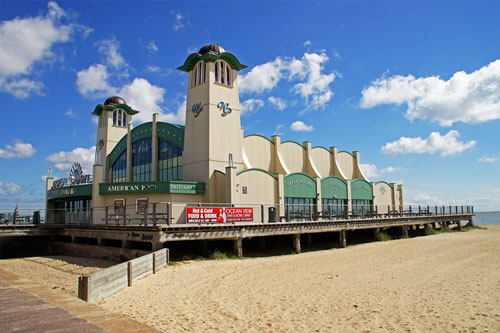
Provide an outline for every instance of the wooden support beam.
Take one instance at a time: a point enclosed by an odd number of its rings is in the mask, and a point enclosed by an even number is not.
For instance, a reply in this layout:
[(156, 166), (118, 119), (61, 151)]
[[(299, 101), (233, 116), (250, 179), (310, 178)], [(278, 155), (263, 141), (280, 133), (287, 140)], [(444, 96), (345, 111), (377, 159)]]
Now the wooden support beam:
[(243, 238), (237, 238), (239, 239), (235, 239), (233, 243), (234, 245), (234, 250), (235, 254), (239, 257), (241, 257), (243, 256), (242, 239)]
[(340, 231), (339, 234), (339, 239), (340, 247), (345, 248), (347, 245), (347, 231)]
[(461, 224), (459, 219), (456, 223), (457, 225), (457, 230), (459, 230), (460, 232), (461, 228)]
[(311, 245), (312, 243), (312, 234), (306, 234), (305, 236), (306, 240), (306, 244)]
[(297, 254), (301, 253), (301, 249), (300, 234), (294, 234), (293, 236), (294, 250)]
[(402, 226), (400, 227), (401, 233), (401, 237), (408, 237), (408, 228), (410, 227), (406, 226)]
[(373, 231), (373, 236), (376, 241), (378, 236), (379, 236), (380, 232), (380, 228), (376, 228), (372, 229)]

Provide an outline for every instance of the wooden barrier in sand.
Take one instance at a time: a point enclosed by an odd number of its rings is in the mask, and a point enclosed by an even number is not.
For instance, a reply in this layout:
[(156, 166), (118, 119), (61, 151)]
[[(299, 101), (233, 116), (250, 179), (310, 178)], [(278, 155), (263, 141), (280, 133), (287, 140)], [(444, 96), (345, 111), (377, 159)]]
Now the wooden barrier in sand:
[(155, 273), (160, 269), (167, 265), (169, 261), (169, 250), (165, 248), (140, 257), (102, 270), (88, 275), (80, 276), (78, 280), (78, 297), (90, 303), (96, 303), (114, 294), (127, 287), (132, 286), (133, 282)]

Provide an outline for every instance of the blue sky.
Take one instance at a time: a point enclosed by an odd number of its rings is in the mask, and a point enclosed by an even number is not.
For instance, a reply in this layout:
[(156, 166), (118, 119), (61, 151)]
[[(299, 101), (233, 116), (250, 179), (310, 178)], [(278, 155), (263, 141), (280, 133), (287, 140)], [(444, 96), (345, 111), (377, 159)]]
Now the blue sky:
[(500, 210), (500, 2), (496, 1), (181, 1), (65, 1), (53, 2), (31, 1), (1, 1), (0, 10), (0, 208), (22, 207), (33, 208), (43, 207), (45, 191), (43, 178), (51, 166), (56, 177), (67, 177), (71, 164), (78, 160), (90, 173), (94, 154), (96, 123), (91, 111), (108, 97), (118, 94), (132, 107), (141, 111), (133, 125), (150, 120), (153, 113), (159, 112), (161, 120), (183, 124), (184, 118), (187, 74), (176, 69), (189, 55), (208, 43), (219, 43), (250, 67), (240, 72), (240, 98), (245, 134), (282, 135), (282, 140), (311, 141), (314, 146), (337, 146), (339, 150), (360, 151), (364, 172), (371, 181), (385, 180), (404, 184), (406, 204), (475, 204), (477, 211)]

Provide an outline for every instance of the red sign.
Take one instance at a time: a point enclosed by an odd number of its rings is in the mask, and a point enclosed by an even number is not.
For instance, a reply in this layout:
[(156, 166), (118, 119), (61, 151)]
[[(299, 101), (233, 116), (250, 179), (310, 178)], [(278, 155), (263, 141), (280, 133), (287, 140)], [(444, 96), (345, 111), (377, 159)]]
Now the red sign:
[(186, 207), (186, 219), (187, 223), (213, 223), (236, 222), (253, 222), (253, 208), (246, 208), (224, 207), (220, 208), (208, 207)]

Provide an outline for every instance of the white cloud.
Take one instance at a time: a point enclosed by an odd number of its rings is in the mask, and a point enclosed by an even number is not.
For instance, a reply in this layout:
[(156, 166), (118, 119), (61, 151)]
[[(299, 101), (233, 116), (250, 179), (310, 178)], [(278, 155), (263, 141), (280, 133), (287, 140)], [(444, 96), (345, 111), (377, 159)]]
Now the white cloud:
[(255, 111), (256, 112), (257, 111), (264, 106), (264, 101), (259, 99), (249, 99), (239, 104), (241, 105), (240, 106), (241, 110), (241, 115), (248, 115), (253, 112)]
[(250, 92), (251, 93), (260, 93), (264, 91), (274, 89), (283, 75), (282, 71), (286, 68), (286, 62), (282, 58), (278, 57), (273, 61), (253, 67), (251, 71), (239, 78), (239, 91), (242, 93)]
[(499, 158), (499, 156), (498, 155), (494, 155), (488, 156), (489, 155), (485, 155), (478, 159), (478, 162), (483, 163), (492, 163), (496, 162)]
[(173, 26), (173, 30), (176, 31), (182, 30), (185, 26), (185, 20), (184, 16), (180, 13), (172, 11), (171, 13), (175, 15), (175, 21)]
[(22, 187), (16, 184), (12, 183), (4, 183), (0, 181), (0, 196), (3, 196), (14, 195), (22, 193), (23, 191)]
[(427, 194), (428, 193), (417, 193), (408, 195), (408, 193), (407, 192), (408, 197), (406, 198), (407, 204), (405, 204), (405, 205), (436, 206), (442, 206), (448, 203), (449, 205), (449, 202), (445, 202), (443, 198)]
[(88, 148), (76, 148), (71, 151), (61, 151), (57, 153), (51, 155), (46, 158), (46, 161), (55, 164), (54, 166), (57, 170), (62, 171), (69, 172), (74, 162), (78, 162), (80, 163), (85, 173), (90, 174), (92, 173), (92, 167), (94, 162), (95, 150), (95, 146)]
[(280, 124), (278, 124), (275, 129), (273, 134), (276, 135), (283, 135), (286, 129), (284, 125)]
[(78, 116), (71, 108), (66, 112), (63, 114), (71, 118), (77, 119), (78, 117)]
[(308, 40), (302, 44), (306, 47), (312, 45), (312, 42), (309, 40)]
[(300, 121), (295, 121), (295, 122), (291, 124), (290, 129), (293, 131), (301, 131), (310, 132), (314, 130), (313, 126), (311, 125), (306, 125), (304, 122)]
[(129, 106), (136, 110), (140, 111), (140, 113), (134, 116), (134, 119), (140, 122), (147, 122), (152, 120), (152, 113), (161, 113), (162, 109), (159, 104), (163, 102), (165, 89), (151, 84), (149, 81), (143, 78), (136, 78), (129, 84), (124, 86), (119, 90), (118, 95), (124, 98)]
[(440, 153), (441, 157), (459, 154), (468, 149), (470, 149), (476, 145), (476, 141), (472, 140), (467, 142), (458, 141), (460, 134), (457, 130), (452, 130), (443, 136), (438, 132), (432, 132), (427, 139), (423, 139), (420, 137), (415, 138), (403, 137), (395, 141), (388, 143), (382, 147), (381, 151), (385, 154), (392, 154), (392, 155), (413, 153), (420, 154), (431, 154)]
[(360, 107), (369, 108), (379, 105), (386, 104), (407, 105), (406, 117), (411, 120), (418, 119), (429, 119), (437, 122), (443, 126), (452, 126), (455, 122), (474, 123), (480, 123), (500, 118), (500, 59), (499, 59), (469, 74), (463, 71), (456, 72), (447, 82), (438, 76), (416, 78), (412, 75), (404, 76), (398, 75), (387, 78), (382, 77), (372, 82), (370, 86), (363, 89)]
[(154, 40), (153, 40), (149, 42), (147, 48), (149, 52), (154, 53), (158, 51), (158, 48)]
[(20, 140), (16, 140), (13, 145), (7, 145), (4, 149), (0, 149), (0, 158), (21, 158), (30, 157), (34, 155), (36, 151), (31, 144), (27, 143), (24, 143)]
[(329, 102), (333, 95), (329, 85), (335, 80), (335, 74), (331, 73), (327, 74), (323, 73), (324, 65), (330, 58), (324, 53), (305, 53), (301, 59), (291, 58), (284, 58), (278, 57), (274, 60), (261, 65), (257, 65), (247, 74), (240, 77), (239, 86), (240, 92), (245, 93), (261, 93), (267, 90), (271, 90), (276, 87), (278, 83), (282, 78), (286, 78), (290, 81), (296, 82), (292, 89), (297, 94), (302, 96), (307, 106), (307, 110), (316, 110), (324, 107)]
[(375, 177), (379, 177), (384, 174), (394, 172), (400, 169), (399, 167), (394, 167), (390, 166), (379, 170), (376, 165), (367, 163), (368, 164), (360, 164), (360, 166), (361, 170), (366, 177), (371, 178)]
[(281, 111), (285, 109), (286, 107), (286, 102), (284, 99), (277, 97), (270, 96), (268, 99), (268, 102), (272, 104), (273, 106)]
[(86, 70), (82, 70), (77, 73), (77, 79), (76, 84), (79, 92), (83, 95), (97, 97), (106, 97), (113, 93), (114, 88), (109, 85), (107, 81), (109, 76), (106, 66), (101, 64), (96, 64), (91, 66)]
[(53, 59), (55, 55), (51, 48), (56, 44), (61, 43), (68, 42), (72, 33), (77, 29), (84, 28), (74, 24), (63, 24), (59, 21), (67, 16), (65, 11), (58, 6), (56, 2), (48, 2), (48, 14), (35, 17), (17, 18), (7, 21), (3, 21), (0, 25), (0, 90), (11, 94), (18, 98), (26, 98), (33, 94), (42, 94), (43, 83), (26, 77), (34, 71), (34, 66)]
[(179, 104), (179, 105), (176, 112), (174, 113), (161, 113), (159, 116), (160, 120), (163, 121), (171, 123), (180, 124), (184, 124), (185, 122), (186, 110), (186, 99), (184, 98), (183, 102)]
[(153, 66), (149, 65), (146, 69), (147, 71), (152, 73), (156, 73), (161, 71), (161, 68), (158, 66)]
[(126, 65), (125, 61), (119, 52), (120, 44), (118, 40), (114, 37), (102, 40), (96, 43), (99, 51), (102, 55), (106, 57), (107, 64), (114, 68), (118, 68), (122, 67)]

